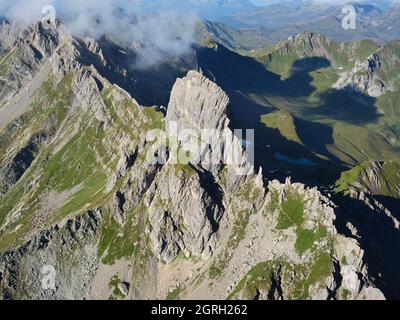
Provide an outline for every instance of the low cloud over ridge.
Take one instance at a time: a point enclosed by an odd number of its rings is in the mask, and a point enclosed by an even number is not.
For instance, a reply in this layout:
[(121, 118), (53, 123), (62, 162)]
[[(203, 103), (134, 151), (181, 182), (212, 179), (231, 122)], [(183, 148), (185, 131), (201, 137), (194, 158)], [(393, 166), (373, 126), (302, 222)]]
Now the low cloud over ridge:
[(84, 0), (0, 0), (0, 11), (3, 18), (9, 19), (24, 27), (43, 19), (42, 8), (46, 5), (53, 5), (56, 9), (57, 15), (70, 29), (75, 36), (87, 36), (98, 38), (104, 35), (109, 35), (128, 45), (135, 45), (140, 44), (142, 56), (141, 63), (145, 65), (156, 64), (166, 57), (171, 56), (177, 56), (183, 54), (189, 50), (194, 38), (196, 24), (199, 20), (194, 12), (187, 11), (183, 14), (178, 9), (156, 10), (149, 11), (144, 0)]

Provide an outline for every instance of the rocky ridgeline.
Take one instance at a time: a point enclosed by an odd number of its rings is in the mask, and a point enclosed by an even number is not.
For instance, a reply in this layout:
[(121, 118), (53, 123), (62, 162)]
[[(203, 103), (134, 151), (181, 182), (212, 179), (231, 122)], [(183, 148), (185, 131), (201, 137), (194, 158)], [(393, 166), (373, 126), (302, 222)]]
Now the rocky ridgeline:
[(25, 30), (18, 29), (15, 25), (4, 22), (2, 23), (0, 37), (3, 47), (3, 51), (6, 56), (4, 62), (6, 66), (4, 73), (0, 75), (3, 82), (0, 88), (0, 102), (3, 104), (15, 98), (15, 96), (24, 85), (34, 77), (45, 62), (49, 60), (55, 50), (63, 41), (64, 33), (56, 32), (51, 29), (45, 31), (39, 23)]
[(399, 282), (397, 275), (400, 260), (391, 253), (399, 249), (398, 242), (400, 238), (400, 221), (398, 213), (399, 203), (399, 188), (400, 184), (399, 165), (397, 161), (380, 162), (378, 160), (364, 163), (348, 172), (344, 173), (339, 181), (337, 188), (342, 193), (347, 194), (346, 198), (339, 194), (335, 200), (341, 209), (338, 213), (338, 226), (342, 233), (357, 240), (363, 247), (366, 264), (368, 265), (370, 277), (379, 283), (386, 297), (390, 299), (396, 299)]

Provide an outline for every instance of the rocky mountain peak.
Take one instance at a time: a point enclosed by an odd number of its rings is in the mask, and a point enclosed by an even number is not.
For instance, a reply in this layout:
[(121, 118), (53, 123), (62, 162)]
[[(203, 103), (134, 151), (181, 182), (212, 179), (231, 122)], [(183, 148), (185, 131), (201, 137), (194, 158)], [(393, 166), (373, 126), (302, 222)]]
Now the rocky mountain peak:
[(229, 102), (229, 98), (223, 90), (214, 83), (196, 71), (189, 71), (186, 77), (177, 80), (171, 93), (170, 102), (168, 106), (167, 119), (168, 122), (177, 121), (184, 127), (195, 129), (216, 129), (220, 131), (227, 127), (229, 120), (227, 116)]
[(16, 30), (17, 26), (16, 25), (5, 20), (0, 23), (0, 50), (3, 51), (13, 45), (16, 40), (16, 36), (17, 34)]

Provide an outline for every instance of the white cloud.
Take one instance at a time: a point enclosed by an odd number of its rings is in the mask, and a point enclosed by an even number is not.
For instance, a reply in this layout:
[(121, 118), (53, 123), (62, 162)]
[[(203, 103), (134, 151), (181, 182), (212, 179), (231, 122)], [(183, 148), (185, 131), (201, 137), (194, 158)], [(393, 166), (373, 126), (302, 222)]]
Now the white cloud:
[(181, 12), (174, 10), (164, 10), (150, 14), (146, 11), (145, 0), (68, 0), (0, 0), (0, 11), (5, 18), (12, 20), (21, 25), (26, 26), (42, 19), (42, 6), (50, 4), (56, 8), (57, 14), (76, 36), (89, 36), (98, 38), (104, 35), (111, 35), (128, 44), (138, 43), (142, 44), (142, 64), (153, 64), (158, 62), (169, 55), (175, 56), (187, 52), (194, 39), (195, 26), (198, 20), (193, 12)]

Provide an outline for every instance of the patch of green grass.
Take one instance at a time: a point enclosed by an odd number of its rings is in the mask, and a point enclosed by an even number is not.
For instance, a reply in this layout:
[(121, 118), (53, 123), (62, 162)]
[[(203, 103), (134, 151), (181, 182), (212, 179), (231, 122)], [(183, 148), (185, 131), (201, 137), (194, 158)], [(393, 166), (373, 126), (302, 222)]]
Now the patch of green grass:
[(310, 286), (323, 280), (331, 274), (333, 266), (332, 258), (330, 254), (322, 252), (317, 258), (312, 266), (306, 281), (305, 284), (305, 289), (301, 297), (302, 299), (307, 297)]
[(240, 198), (251, 203), (255, 203), (259, 198), (261, 195), (262, 190), (258, 187), (255, 184), (255, 183), (251, 181), (241, 186), (239, 190), (236, 194), (236, 197)]
[(209, 271), (209, 275), (211, 279), (216, 279), (220, 277), (223, 273), (223, 271), (220, 266), (219, 266), (215, 263), (210, 267)]
[(120, 227), (118, 223), (113, 219), (111, 217), (111, 221), (109, 221), (110, 219), (108, 214), (105, 215), (106, 219), (102, 226), (100, 242), (98, 249), (98, 254), (100, 257), (104, 255), (105, 254), (107, 249), (111, 246), (112, 242), (116, 236), (117, 236), (120, 231)]
[(353, 59), (356, 58), (358, 59), (362, 58), (366, 58), (368, 57), (379, 49), (379, 45), (375, 44), (372, 40), (365, 39), (367, 40), (362, 40), (357, 42), (354, 44), (356, 48), (355, 49), (353, 53)]
[(281, 205), (280, 212), (278, 218), (277, 230), (285, 230), (294, 226), (296, 230), (296, 251), (301, 255), (310, 249), (312, 249), (316, 241), (326, 238), (328, 235), (327, 229), (318, 222), (316, 222), (316, 227), (310, 230), (304, 228), (303, 225), (305, 221), (304, 212), (305, 209), (304, 200), (301, 196), (293, 192), (286, 194), (286, 199)]
[(231, 248), (227, 248), (217, 257), (214, 260), (209, 270), (209, 277), (212, 279), (217, 279), (222, 276), (222, 275), (224, 271), (227, 267), (230, 261), (231, 255), (230, 257), (229, 249)]
[(343, 289), (342, 292), (342, 296), (343, 300), (349, 300), (349, 299), (351, 296), (351, 292), (347, 289)]
[(280, 197), (279, 192), (275, 190), (273, 191), (270, 190), (269, 192), (271, 199), (269, 205), (268, 203), (268, 208), (270, 212), (274, 212), (280, 209)]
[(114, 275), (112, 279), (110, 280), (109, 287), (112, 291), (112, 295), (110, 298), (111, 300), (117, 298), (124, 298), (125, 296), (121, 291), (119, 288), (120, 283), (121, 285), (121, 280), (118, 275)]
[(164, 118), (162, 113), (157, 111), (155, 107), (146, 107), (142, 109), (148, 121), (145, 128), (142, 128), (146, 130), (153, 129), (163, 129), (164, 127)]
[(326, 228), (322, 226), (320, 226), (315, 229), (311, 230), (307, 230), (302, 228), (298, 228), (297, 232), (296, 249), (299, 254), (302, 254), (313, 247), (315, 242), (321, 239), (323, 239), (327, 237), (328, 233)]
[(101, 240), (99, 250), (99, 255), (103, 257), (102, 262), (108, 265), (110, 265), (123, 258), (137, 257), (140, 252), (140, 237), (142, 236), (141, 232), (133, 222), (129, 221), (122, 227), (111, 218), (108, 218), (112, 221), (108, 221), (103, 227)]
[(16, 54), (15, 50), (12, 50), (4, 52), (3, 53), (0, 58), (0, 77), (5, 75), (9, 69), (12, 61)]
[(281, 207), (281, 212), (278, 218), (278, 222), (277, 229), (280, 230), (284, 230), (294, 226), (301, 226), (304, 222), (304, 201), (299, 195), (295, 194), (289, 194), (286, 199), (283, 203)]
[(289, 77), (291, 73), (292, 66), (300, 57), (294, 52), (290, 52), (286, 54), (280, 50), (274, 51), (270, 48), (260, 50), (256, 51), (255, 55), (258, 61), (264, 65), (267, 69), (275, 73), (280, 75), (285, 78)]
[(149, 238), (142, 232), (145, 228), (147, 212), (142, 202), (133, 210), (125, 213), (126, 222), (122, 226), (117, 223), (111, 215), (109, 209), (105, 212), (100, 241), (98, 250), (98, 254), (104, 264), (111, 265), (123, 258), (129, 259), (134, 258), (134, 262), (138, 270), (138, 274), (144, 271), (144, 265), (146, 262), (152, 255), (149, 249)]
[(179, 287), (175, 288), (173, 291), (169, 292), (166, 298), (166, 300), (178, 300), (181, 293), (183, 292), (183, 287), (182, 289), (179, 285)]
[(232, 249), (236, 248), (246, 235), (246, 230), (248, 226), (251, 214), (251, 212), (247, 210), (243, 211), (240, 211), (237, 215), (234, 222), (233, 229), (228, 242), (228, 247)]
[(309, 98), (311, 102), (319, 102), (318, 96), (322, 93), (327, 91), (331, 89), (334, 84), (336, 83), (339, 78), (339, 77), (336, 71), (333, 67), (328, 67), (311, 72), (310, 75), (313, 79), (314, 80), (310, 83), (315, 89), (310, 98)]
[(218, 45), (216, 41), (213, 39), (209, 37), (205, 39), (203, 39), (202, 44), (203, 46), (211, 49), (215, 49), (217, 46)]
[(233, 299), (237, 297), (239, 293), (244, 293), (244, 298), (250, 300), (255, 298), (257, 291), (266, 291), (271, 287), (273, 274), (277, 271), (279, 267), (279, 263), (269, 262), (264, 262), (258, 264), (251, 269), (232, 291), (227, 298), (229, 300)]
[(340, 178), (337, 182), (336, 185), (335, 192), (340, 193), (348, 193), (349, 187), (353, 185), (357, 180), (359, 176), (361, 171), (363, 170), (363, 166), (357, 166), (350, 170), (342, 173)]
[(174, 164), (176, 165), (171, 165), (169, 168), (169, 170), (173, 170), (174, 174), (180, 174), (184, 176), (186, 180), (187, 179), (190, 179), (197, 176), (198, 174), (198, 173), (191, 164)]
[(291, 300), (305, 300), (309, 298), (309, 293), (310, 287), (320, 282), (322, 287), (325, 279), (331, 274), (333, 267), (333, 261), (331, 255), (323, 251), (319, 251), (314, 260), (310, 264), (306, 265), (298, 265), (293, 268), (288, 268), (289, 274), (295, 274), (295, 278), (293, 283), (291, 285), (291, 292), (288, 297)]
[(283, 110), (274, 112), (261, 116), (261, 121), (267, 128), (274, 129), (278, 130), (280, 135), (285, 138), (289, 141), (297, 143), (299, 145), (304, 145), (301, 138), (298, 133), (299, 129), (297, 126), (296, 121), (289, 111)]
[(330, 254), (323, 252), (321, 252), (312, 265), (310, 270), (306, 278), (306, 280), (302, 286), (302, 294), (298, 295), (296, 299), (303, 300), (307, 299), (309, 296), (309, 290), (311, 286), (317, 283), (322, 281), (330, 275), (332, 271), (333, 265), (332, 258)]
[(78, 192), (71, 196), (64, 206), (59, 210), (55, 216), (55, 221), (57, 221), (61, 218), (73, 213), (76, 213), (80, 211), (84, 208), (90, 209), (92, 207), (101, 207), (102, 201), (106, 195), (104, 191), (106, 183), (106, 176), (103, 172), (99, 172), (99, 174), (94, 173)]
[(280, 278), (286, 296), (283, 298), (293, 300), (306, 300), (309, 296), (309, 291), (310, 287), (325, 280), (331, 273), (333, 266), (332, 257), (321, 250), (317, 255), (314, 261), (306, 265), (292, 265), (283, 260), (269, 261), (260, 263), (256, 265), (244, 276), (233, 290), (229, 294), (227, 299), (234, 299), (239, 297), (239, 293), (244, 299), (254, 299), (257, 293), (263, 292), (265, 294), (271, 288), (272, 280)]

